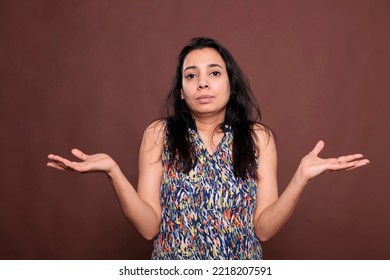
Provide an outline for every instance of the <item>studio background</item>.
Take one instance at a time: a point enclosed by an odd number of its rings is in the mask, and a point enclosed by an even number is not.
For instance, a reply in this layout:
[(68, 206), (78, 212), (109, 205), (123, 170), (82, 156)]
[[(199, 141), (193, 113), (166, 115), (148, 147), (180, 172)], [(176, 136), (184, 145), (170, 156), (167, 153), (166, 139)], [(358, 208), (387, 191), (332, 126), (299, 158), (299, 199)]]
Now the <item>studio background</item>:
[(290, 180), (301, 158), (311, 150), (320, 138), (327, 143), (321, 156), (330, 157), (359, 152), (371, 160), (371, 165), (354, 171), (319, 176), (308, 185), (294, 214), (283, 229), (270, 241), (263, 243), (264, 259), (390, 259), (389, 172), (390, 139), (389, 135), (390, 41), (390, 2), (385, 0), (275, 1), (110, 1), (77, 0), (57, 1), (44, 0), (26, 1), (0, 0), (0, 259), (150, 259), (152, 243), (143, 239), (125, 219), (112, 189), (105, 175), (67, 173), (46, 168), (47, 154), (52, 153), (69, 156), (71, 148), (78, 147), (88, 153), (106, 152), (118, 162), (128, 179), (137, 186), (138, 151), (144, 128), (164, 112), (163, 102), (174, 72), (176, 55), (193, 36), (208, 36), (219, 40), (230, 50), (248, 77), (262, 110), (263, 122), (272, 128), (277, 136), (280, 193)]

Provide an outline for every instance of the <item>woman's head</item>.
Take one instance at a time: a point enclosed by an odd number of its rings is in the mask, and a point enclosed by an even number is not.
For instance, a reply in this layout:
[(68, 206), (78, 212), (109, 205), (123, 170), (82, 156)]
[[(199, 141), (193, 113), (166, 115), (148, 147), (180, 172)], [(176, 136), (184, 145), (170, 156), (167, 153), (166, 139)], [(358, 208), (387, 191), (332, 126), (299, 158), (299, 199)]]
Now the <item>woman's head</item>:
[(230, 98), (230, 85), (225, 63), (223, 59), (215, 49), (211, 48), (195, 49), (188, 53), (184, 60), (182, 68), (182, 83), (181, 98), (186, 104), (195, 120), (202, 118), (209, 117), (210, 115), (214, 116), (214, 120), (222, 124), (225, 120), (225, 116), (226, 108)]
[(186, 116), (191, 113), (186, 103), (182, 101), (183, 79), (183, 66), (186, 58), (191, 52), (208, 48), (215, 50), (223, 60), (226, 66), (226, 71), (228, 76), (230, 89), (230, 99), (227, 105), (227, 113), (225, 122), (230, 123), (235, 121), (240, 115), (244, 114), (244, 118), (252, 119), (252, 109), (254, 108), (257, 114), (254, 119), (260, 118), (260, 113), (254, 101), (254, 97), (249, 86), (249, 84), (245, 76), (229, 51), (217, 41), (213, 39), (204, 37), (195, 37), (182, 49), (177, 59), (176, 69), (171, 88), (169, 92), (167, 102), (168, 116), (173, 116), (177, 113), (181, 113), (186, 112)]

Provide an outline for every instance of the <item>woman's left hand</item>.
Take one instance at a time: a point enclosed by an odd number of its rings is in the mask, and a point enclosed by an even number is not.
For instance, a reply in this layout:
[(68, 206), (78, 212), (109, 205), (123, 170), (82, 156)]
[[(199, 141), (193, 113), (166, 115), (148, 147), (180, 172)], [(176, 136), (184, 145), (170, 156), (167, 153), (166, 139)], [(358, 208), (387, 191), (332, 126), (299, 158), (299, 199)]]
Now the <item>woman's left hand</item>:
[(364, 158), (362, 154), (356, 154), (340, 156), (336, 158), (323, 159), (317, 156), (323, 149), (325, 144), (321, 139), (316, 145), (312, 151), (301, 160), (298, 170), (301, 179), (306, 180), (306, 181), (315, 177), (321, 174), (330, 172), (335, 171), (342, 171), (351, 170), (369, 164), (369, 160)]

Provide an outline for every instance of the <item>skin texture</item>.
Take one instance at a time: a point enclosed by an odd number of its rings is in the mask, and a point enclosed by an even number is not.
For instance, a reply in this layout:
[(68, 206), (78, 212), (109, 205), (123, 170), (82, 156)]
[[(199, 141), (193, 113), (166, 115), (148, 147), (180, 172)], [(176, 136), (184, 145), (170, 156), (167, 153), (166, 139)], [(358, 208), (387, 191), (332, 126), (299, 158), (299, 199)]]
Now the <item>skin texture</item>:
[(213, 132), (218, 124), (223, 122), (225, 118), (226, 106), (229, 100), (230, 94), (230, 85), (225, 63), (219, 53), (213, 49), (205, 48), (206, 49), (195, 50), (189, 53), (184, 60), (183, 67), (182, 97), (191, 111), (193, 117), (196, 121), (198, 131), (209, 153), (213, 154), (215, 148), (221, 140), (223, 136), (222, 131)]
[(229, 101), (230, 93), (230, 85), (225, 63), (219, 53), (213, 49), (207, 48), (191, 51), (186, 57), (183, 64), (182, 96), (194, 117), (203, 119), (212, 116), (224, 117), (227, 103)]
[[(116, 163), (109, 155), (103, 154), (88, 155), (77, 149), (73, 149), (72, 154), (79, 160), (71, 161), (58, 155), (50, 154), (48, 166), (56, 169), (74, 171), (82, 173), (102, 172), (106, 173), (117, 195), (123, 211), (135, 228), (147, 239), (153, 239), (158, 233), (161, 220), (160, 190), (162, 177), (161, 155), (163, 146), (164, 134), (163, 122), (154, 122), (145, 130), (140, 148), (139, 163), (139, 177), (137, 191), (125, 177)], [(335, 171), (345, 171), (353, 169), (369, 164), (362, 154), (354, 154), (324, 159), (319, 157), (319, 153), (324, 149), (324, 143), (321, 139), (310, 152), (302, 158), (294, 175), (283, 193), (279, 196), (276, 174), (277, 166), (277, 153), (273, 137), (266, 134), (259, 124), (255, 129), (257, 136), (257, 144), (261, 158), (261, 163), (258, 168), (258, 195), (257, 206), (254, 218), (256, 235), (264, 242), (269, 239), (278, 232), (292, 214), (306, 185), (310, 180), (318, 175)], [(222, 138), (223, 134), (217, 126), (225, 120), (226, 107), (230, 94), (229, 81), (225, 64), (221, 56), (213, 49), (205, 48), (192, 51), (186, 56), (183, 66), (182, 98), (189, 108), (196, 123), (199, 134), (207, 149), (211, 155)]]

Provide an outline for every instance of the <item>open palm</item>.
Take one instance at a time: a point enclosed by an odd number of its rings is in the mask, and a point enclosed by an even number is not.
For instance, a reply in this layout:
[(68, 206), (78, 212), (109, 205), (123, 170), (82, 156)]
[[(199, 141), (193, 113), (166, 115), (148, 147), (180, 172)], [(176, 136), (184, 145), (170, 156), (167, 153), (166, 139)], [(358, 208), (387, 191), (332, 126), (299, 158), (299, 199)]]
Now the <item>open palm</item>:
[(369, 164), (369, 159), (364, 159), (362, 154), (353, 154), (349, 155), (341, 156), (337, 158), (332, 158), (324, 159), (317, 156), (323, 149), (325, 144), (321, 139), (316, 145), (312, 151), (302, 159), (299, 168), (301, 176), (307, 180), (324, 173), (335, 171), (341, 171), (350, 170)]
[(63, 170), (76, 171), (81, 173), (104, 172), (109, 172), (116, 164), (112, 158), (106, 154), (101, 153), (90, 155), (88, 155), (81, 151), (77, 149), (72, 149), (71, 153), (81, 161), (71, 161), (58, 155), (50, 154), (49, 153), (48, 158), (52, 161), (47, 163), (47, 166), (52, 167), (59, 170)]

